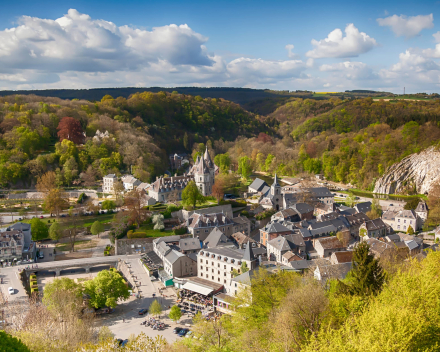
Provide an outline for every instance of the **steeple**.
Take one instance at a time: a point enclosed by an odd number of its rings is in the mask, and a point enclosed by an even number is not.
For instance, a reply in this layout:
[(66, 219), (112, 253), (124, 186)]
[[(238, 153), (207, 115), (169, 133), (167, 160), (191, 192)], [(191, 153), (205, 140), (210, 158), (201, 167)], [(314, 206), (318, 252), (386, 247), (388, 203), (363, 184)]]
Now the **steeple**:
[(206, 165), (210, 168), (213, 167), (213, 164), (208, 151), (208, 147), (206, 145), (206, 149), (204, 155), (204, 160), (206, 161)]
[[(255, 260), (255, 258), (250, 241), (248, 241), (246, 246), (244, 254), (242, 259), (247, 261), (251, 261)], [(250, 267), (249, 269), (251, 269)]]
[(279, 183), (278, 182), (278, 178), (276, 172), (275, 174), (274, 181), (272, 186), (276, 186), (280, 187)]

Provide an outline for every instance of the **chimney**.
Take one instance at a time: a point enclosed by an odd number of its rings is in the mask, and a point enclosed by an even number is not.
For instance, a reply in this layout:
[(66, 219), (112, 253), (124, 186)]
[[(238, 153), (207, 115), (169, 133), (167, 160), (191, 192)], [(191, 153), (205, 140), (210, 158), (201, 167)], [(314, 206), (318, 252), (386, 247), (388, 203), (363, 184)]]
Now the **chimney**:
[(177, 173), (176, 172), (174, 176), (177, 177)]

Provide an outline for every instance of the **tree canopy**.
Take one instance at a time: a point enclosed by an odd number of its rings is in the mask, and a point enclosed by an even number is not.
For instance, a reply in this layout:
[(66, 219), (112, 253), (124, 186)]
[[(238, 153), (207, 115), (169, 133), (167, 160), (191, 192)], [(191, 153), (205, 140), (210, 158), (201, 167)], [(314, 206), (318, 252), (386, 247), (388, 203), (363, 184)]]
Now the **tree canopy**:
[(182, 204), (186, 206), (191, 206), (195, 209), (196, 204), (199, 203), (203, 202), (204, 198), (194, 181), (190, 181), (187, 185), (182, 192)]
[(38, 241), (49, 237), (49, 229), (47, 225), (41, 220), (37, 218), (33, 218), (30, 223), (31, 225), (31, 230), (32, 240), (34, 241)]
[(8, 334), (4, 331), (0, 329), (0, 341), (1, 351), (8, 352), (30, 352), (30, 349), (17, 338), (12, 336)]
[(118, 300), (127, 300), (129, 297), (129, 292), (128, 287), (124, 281), (122, 276), (115, 270), (104, 270), (99, 272), (97, 276), (92, 280), (87, 281), (84, 285), (84, 292), (90, 296), (90, 305), (96, 308), (109, 307), (116, 308)]
[(98, 235), (104, 231), (104, 225), (98, 220), (96, 220), (92, 225), (90, 231), (92, 234), (93, 235)]
[(76, 144), (81, 144), (84, 139), (83, 130), (81, 125), (79, 121), (72, 117), (63, 117), (59, 123), (57, 128), (58, 130), (58, 136), (61, 142), (66, 139), (75, 143)]

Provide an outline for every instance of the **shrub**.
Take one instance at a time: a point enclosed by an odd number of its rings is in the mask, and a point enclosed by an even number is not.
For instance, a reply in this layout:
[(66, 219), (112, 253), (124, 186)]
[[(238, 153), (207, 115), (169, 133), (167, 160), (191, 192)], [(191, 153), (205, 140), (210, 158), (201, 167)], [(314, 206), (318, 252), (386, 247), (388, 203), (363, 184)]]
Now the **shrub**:
[(109, 256), (109, 254), (110, 254), (108, 250), (105, 250), (104, 252), (104, 256)]
[(34, 274), (32, 274), (29, 276), (30, 280), (36, 279), (36, 275)]
[(167, 206), (167, 212), (171, 212), (170, 213), (181, 210), (182, 208), (183, 210), (183, 206), (176, 206), (175, 204), (171, 204)]
[(187, 227), (183, 225), (180, 225), (175, 227), (174, 226), (173, 231), (174, 235), (182, 235), (186, 233), (187, 233)]
[(240, 215), (247, 217), (250, 217), (250, 215), (248, 211), (246, 210), (244, 210), (240, 212)]
[(164, 219), (168, 219), (171, 218), (171, 212), (167, 210), (167, 211), (161, 213), (164, 217)]
[(85, 193), (81, 193), (79, 197), (78, 198), (77, 203), (79, 204), (83, 203), (83, 202), (87, 197)]
[(270, 209), (265, 211), (264, 211), (258, 214), (256, 217), (257, 220), (261, 220), (271, 217), (275, 212), (275, 211)]
[(129, 234), (127, 234), (127, 238), (131, 239), (136, 238), (143, 238), (147, 237), (147, 236), (146, 232), (132, 232)]

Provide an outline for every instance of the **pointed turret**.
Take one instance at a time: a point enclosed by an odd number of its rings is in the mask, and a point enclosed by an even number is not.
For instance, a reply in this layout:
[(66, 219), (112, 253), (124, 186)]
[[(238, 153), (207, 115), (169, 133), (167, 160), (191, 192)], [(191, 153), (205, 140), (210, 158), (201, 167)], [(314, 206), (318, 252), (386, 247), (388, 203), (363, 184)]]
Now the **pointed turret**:
[[(243, 260), (250, 261), (256, 260), (255, 259), (255, 258), (250, 241), (247, 242), (247, 243), (243, 257)], [(251, 269), (250, 267), (249, 269)]]
[(274, 181), (272, 186), (280, 186), (278, 182), (278, 178), (276, 172), (275, 174)]
[(210, 155), (208, 151), (208, 147), (206, 145), (206, 149), (204, 155), (204, 159), (206, 163), (206, 165), (210, 168), (214, 167), (213, 166), (213, 163), (211, 159)]

